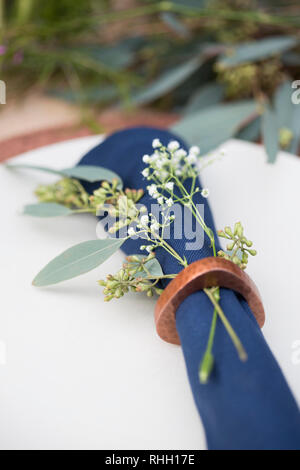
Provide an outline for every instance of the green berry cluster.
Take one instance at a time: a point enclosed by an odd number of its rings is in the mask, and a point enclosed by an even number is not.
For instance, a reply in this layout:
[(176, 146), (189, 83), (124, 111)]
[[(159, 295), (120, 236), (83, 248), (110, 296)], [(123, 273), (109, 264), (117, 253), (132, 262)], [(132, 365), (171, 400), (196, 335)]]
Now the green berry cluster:
[(105, 204), (118, 205), (118, 201), (121, 196), (126, 196), (126, 198), (134, 203), (137, 203), (144, 193), (143, 190), (129, 189), (128, 188), (123, 191), (119, 189), (119, 179), (113, 179), (111, 183), (107, 181), (103, 181), (99, 189), (95, 190), (93, 194), (90, 198), (92, 205), (97, 208), (102, 206)]
[(156, 287), (158, 280), (154, 280), (149, 277), (146, 264), (156, 256), (153, 252), (146, 257), (142, 258), (137, 255), (128, 256), (122, 268), (114, 275), (108, 275), (105, 280), (98, 281), (100, 285), (104, 287), (105, 301), (109, 301), (115, 298), (117, 299), (121, 297), (126, 293), (130, 291), (135, 292), (145, 292), (149, 298), (155, 293), (159, 295), (162, 293), (162, 289)]
[(218, 64), (214, 67), (217, 74), (217, 78), (219, 82), (225, 85), (225, 91), (226, 97), (230, 99), (245, 98), (257, 94), (262, 91), (266, 93), (270, 96), (276, 88), (283, 78), (280, 61), (276, 58), (272, 58), (258, 63), (248, 63), (232, 67), (224, 67), (223, 64)]
[(115, 204), (121, 192), (118, 186), (119, 181), (115, 178), (111, 183), (107, 181), (103, 181), (98, 189), (93, 192), (93, 194), (90, 198), (91, 203), (96, 209), (101, 207), (105, 204)]
[(37, 197), (40, 202), (55, 203), (62, 204), (72, 209), (76, 208), (81, 209), (89, 207), (90, 203), (88, 194), (78, 180), (69, 178), (64, 178), (53, 184), (47, 185), (39, 185), (36, 190), (35, 193)]
[(283, 149), (287, 149), (290, 145), (294, 137), (293, 132), (289, 129), (284, 127), (279, 129), (279, 143), (281, 148)]
[(241, 269), (245, 269), (247, 266), (249, 253), (252, 257), (253, 256), (257, 255), (257, 251), (251, 248), (253, 244), (253, 242), (245, 237), (244, 233), (244, 229), (240, 221), (235, 224), (233, 231), (228, 225), (224, 230), (219, 230), (218, 233), (219, 237), (224, 238), (230, 242), (226, 245), (227, 253), (222, 250), (218, 250), (218, 256), (225, 259), (229, 260), (238, 265)]
[(132, 223), (138, 220), (140, 213), (142, 209), (137, 209), (136, 202), (141, 198), (143, 194), (143, 190), (129, 190), (129, 189), (125, 191), (125, 194), (120, 194), (114, 204), (109, 209), (109, 215), (118, 219), (114, 224), (109, 230), (111, 234), (115, 233), (122, 228), (128, 226)]
[(111, 234), (115, 233), (122, 228), (128, 226), (134, 221), (138, 219), (139, 213), (136, 203), (140, 200), (144, 193), (142, 189), (137, 190), (128, 188), (123, 191), (118, 188), (119, 180), (114, 180), (110, 183), (106, 181), (102, 182), (100, 188), (96, 190), (90, 198), (91, 204), (96, 210), (96, 211), (102, 208), (105, 204), (110, 205), (108, 212), (110, 216), (118, 219), (115, 223), (109, 230)]
[(69, 178), (65, 178), (53, 184), (47, 185), (41, 185), (36, 189), (35, 193), (40, 202), (55, 203), (61, 204), (71, 209), (82, 211), (91, 212), (95, 214), (106, 204), (110, 206), (109, 211), (110, 215), (119, 219), (110, 230), (111, 233), (114, 233), (121, 228), (128, 225), (138, 218), (139, 213), (136, 204), (143, 195), (143, 190), (129, 189), (121, 190), (119, 187), (119, 179), (113, 179), (112, 182), (103, 181), (98, 189), (90, 196), (78, 180)]

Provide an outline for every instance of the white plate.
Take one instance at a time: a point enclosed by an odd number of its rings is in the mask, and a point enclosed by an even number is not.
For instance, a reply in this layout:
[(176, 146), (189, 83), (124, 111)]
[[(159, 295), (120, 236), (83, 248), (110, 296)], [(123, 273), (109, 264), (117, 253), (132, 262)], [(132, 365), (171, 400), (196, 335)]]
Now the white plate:
[[(21, 205), (34, 201), (33, 190), (39, 182), (51, 182), (54, 176), (23, 170), (11, 172), (0, 165), (1, 206), (1, 254), (0, 271), (1, 293), (0, 336), (0, 448), (8, 449), (205, 449), (204, 433), (192, 397), (180, 348), (162, 342), (156, 335), (153, 320), (154, 300), (131, 294), (118, 301), (104, 303), (102, 292), (95, 281), (119, 268), (123, 255), (119, 252), (96, 270), (78, 278), (53, 287), (38, 289), (31, 286), (31, 279), (48, 261), (71, 245), (96, 237), (94, 218), (86, 216), (52, 219), (38, 219), (18, 215)], [(218, 228), (242, 220), (250, 239), (254, 240), (260, 254), (250, 262), (249, 271), (261, 289), (267, 316), (264, 332), (296, 396), (300, 402), (300, 358), (299, 269), (300, 263), (299, 240), (300, 160), (288, 154), (281, 154), (276, 165), (266, 165), (264, 152), (260, 146), (239, 141), (230, 141), (225, 146), (227, 155), (206, 169), (202, 176), (203, 184), (210, 188), (210, 201)], [(30, 152), (12, 160), (61, 168), (75, 164), (84, 153), (100, 141), (101, 137), (87, 137), (53, 145)]]

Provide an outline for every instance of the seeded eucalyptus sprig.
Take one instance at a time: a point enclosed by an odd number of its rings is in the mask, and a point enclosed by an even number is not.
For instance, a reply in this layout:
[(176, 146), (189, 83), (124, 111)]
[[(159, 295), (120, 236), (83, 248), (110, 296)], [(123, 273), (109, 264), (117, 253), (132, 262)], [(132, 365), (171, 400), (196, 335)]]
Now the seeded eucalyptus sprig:
[(254, 257), (257, 253), (257, 250), (251, 249), (253, 242), (245, 237), (244, 233), (244, 229), (240, 221), (235, 224), (233, 231), (228, 225), (223, 230), (218, 231), (219, 237), (224, 238), (230, 242), (226, 245), (227, 253), (222, 250), (218, 250), (218, 256), (231, 261), (236, 264), (242, 269), (246, 269), (248, 262), (248, 258), (249, 254)]
[(77, 180), (72, 178), (64, 178), (53, 184), (47, 185), (40, 185), (35, 189), (35, 194), (40, 202), (49, 203), (54, 203), (61, 204), (69, 208), (74, 209), (82, 209), (91, 207), (89, 194), (85, 190), (81, 183)]
[(35, 193), (40, 203), (54, 204), (64, 206), (71, 209), (75, 213), (79, 213), (87, 212), (95, 214), (106, 205), (110, 206), (109, 210), (111, 215), (120, 219), (111, 229), (110, 233), (114, 233), (124, 226), (128, 225), (137, 218), (138, 212), (135, 205), (143, 195), (143, 190), (129, 189), (122, 190), (119, 186), (119, 180), (113, 177), (112, 182), (103, 181), (99, 187), (90, 195), (87, 193), (82, 185), (78, 180), (70, 178), (64, 178), (53, 184), (37, 186)]
[(115, 275), (108, 275), (106, 280), (100, 280), (98, 284), (104, 287), (105, 301), (109, 301), (114, 298), (119, 298), (129, 291), (134, 292), (145, 292), (149, 298), (155, 294), (160, 295), (163, 290), (156, 285), (161, 279), (165, 277), (162, 272), (159, 264), (155, 258), (155, 254), (151, 252), (148, 256), (144, 257), (140, 255), (132, 255), (127, 257), (122, 269), (118, 271)]

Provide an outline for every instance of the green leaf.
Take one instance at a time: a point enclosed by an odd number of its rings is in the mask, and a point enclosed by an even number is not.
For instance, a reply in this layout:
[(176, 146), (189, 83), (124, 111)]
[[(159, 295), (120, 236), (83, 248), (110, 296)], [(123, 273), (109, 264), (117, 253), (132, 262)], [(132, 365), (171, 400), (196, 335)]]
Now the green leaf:
[(235, 138), (239, 139), (254, 142), (257, 141), (260, 135), (261, 127), (261, 118), (257, 117), (239, 131)]
[(190, 99), (184, 111), (185, 114), (190, 114), (205, 108), (218, 104), (223, 99), (224, 95), (224, 86), (220, 84), (215, 83), (211, 83), (202, 87), (193, 94)]
[(26, 205), (23, 210), (23, 214), (32, 216), (37, 217), (51, 217), (64, 216), (72, 214), (72, 210), (60, 204), (56, 203), (39, 203), (35, 204)]
[(207, 0), (171, 0), (170, 4), (171, 3), (175, 6), (182, 7), (184, 13), (186, 10), (187, 9), (196, 10), (200, 10), (204, 8), (206, 6)]
[(293, 134), (293, 139), (290, 146), (289, 151), (295, 154), (298, 152), (300, 143), (300, 104), (294, 104), (293, 114), (292, 121), (291, 129)]
[(292, 88), (292, 83), (290, 80), (286, 80), (277, 88), (274, 99), (274, 106), (277, 117), (278, 127), (281, 128), (286, 128), (291, 129), (293, 111), (292, 94), (293, 89)]
[(164, 23), (168, 26), (176, 33), (180, 36), (186, 39), (189, 35), (189, 31), (185, 24), (181, 22), (177, 15), (173, 13), (169, 12), (162, 12), (160, 16)]
[(133, 62), (134, 58), (133, 50), (132, 52), (129, 47), (125, 47), (124, 48), (125, 44), (120, 43), (113, 46), (106, 46), (99, 47), (99, 45), (82, 45), (73, 49), (73, 52), (80, 53), (83, 57), (87, 57), (92, 59), (97, 62), (111, 68), (115, 70), (121, 70), (129, 66)]
[(147, 277), (150, 275), (148, 274), (149, 272), (151, 276), (155, 277), (159, 277), (163, 276), (163, 272), (161, 266), (159, 262), (156, 258), (152, 258), (144, 264), (144, 265), (147, 270), (147, 273), (145, 269), (142, 273), (137, 274), (137, 277)]
[(277, 117), (275, 111), (268, 107), (267, 107), (264, 112), (261, 119), (262, 125), (262, 132), (263, 140), (269, 163), (274, 163), (278, 154), (279, 146), (278, 140), (279, 134), (278, 122)]
[(76, 245), (70, 248), (49, 262), (42, 271), (40, 271), (33, 281), (33, 285), (40, 287), (55, 284), (70, 279), (85, 273), (95, 268), (101, 264), (117, 251), (126, 239), (104, 239), (102, 240), (93, 240), (84, 242)]
[(136, 94), (132, 99), (133, 104), (145, 104), (155, 100), (168, 93), (181, 84), (197, 70), (201, 65), (203, 61), (202, 57), (196, 57), (166, 72), (153, 82), (149, 86), (146, 90)]
[(282, 59), (283, 64), (287, 66), (299, 67), (300, 65), (300, 54), (295, 52), (285, 52), (287, 53), (283, 54)]
[(117, 174), (112, 171), (105, 168), (96, 166), (88, 165), (82, 165), (64, 169), (59, 170), (47, 167), (27, 164), (8, 164), (5, 166), (11, 169), (20, 168), (36, 170), (67, 177), (79, 179), (87, 181), (92, 183), (99, 181), (112, 181), (112, 179), (116, 178), (122, 183), (120, 178)]
[(181, 135), (192, 145), (199, 145), (203, 155), (212, 150), (233, 136), (241, 126), (243, 122), (256, 112), (256, 105), (254, 101), (244, 101), (232, 104), (224, 104), (213, 106), (188, 116), (184, 118), (172, 127), (172, 131)]
[[(145, 263), (142, 263), (146, 256), (138, 254), (135, 254), (134, 257), (138, 258), (139, 261), (134, 261), (136, 262), (131, 261), (131, 265), (137, 267), (135, 268), (139, 267), (143, 268), (143, 271), (139, 271), (133, 276), (136, 277), (149, 277), (149, 273), (154, 277), (159, 277), (163, 276), (163, 272), (161, 266), (159, 262), (155, 257), (151, 259)], [(144, 268), (145, 266), (146, 270)]]
[(117, 174), (110, 170), (103, 167), (87, 165), (80, 165), (70, 168), (64, 169), (63, 174), (70, 177), (87, 181), (91, 182), (104, 181), (111, 181), (116, 178), (121, 182), (120, 178)]
[(95, 104), (102, 103), (106, 103), (116, 99), (119, 95), (118, 89), (113, 85), (102, 85), (101, 87), (97, 86), (90, 86), (84, 87), (77, 91), (69, 88), (58, 89), (54, 88), (47, 91), (48, 95), (57, 97), (72, 103), (91, 103)]
[(255, 62), (273, 56), (290, 49), (298, 43), (298, 39), (288, 36), (276, 36), (268, 38), (262, 40), (244, 43), (235, 47), (229, 47), (225, 53), (221, 57), (218, 63), (225, 67), (231, 67), (250, 62)]

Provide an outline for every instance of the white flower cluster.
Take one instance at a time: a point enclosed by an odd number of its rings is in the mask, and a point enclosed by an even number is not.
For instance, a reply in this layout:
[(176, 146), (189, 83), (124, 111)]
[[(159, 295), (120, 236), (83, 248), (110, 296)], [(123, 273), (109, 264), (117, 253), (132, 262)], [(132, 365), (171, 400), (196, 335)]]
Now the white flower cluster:
[(130, 226), (128, 229), (128, 235), (130, 238), (135, 237), (140, 237), (152, 243), (148, 245), (143, 245), (139, 248), (142, 250), (145, 250), (149, 253), (159, 246), (161, 245), (160, 231), (172, 224), (175, 219), (175, 215), (170, 215), (167, 213), (161, 212), (162, 219), (161, 224), (155, 215), (151, 213), (148, 215), (142, 215), (137, 222), (136, 227)]
[(197, 161), (200, 151), (199, 147), (195, 146), (191, 147), (189, 152), (180, 147), (179, 142), (174, 140), (170, 142), (167, 147), (163, 146), (159, 139), (153, 139), (152, 146), (154, 150), (153, 155), (143, 155), (143, 162), (148, 166), (142, 171), (142, 175), (150, 181), (154, 182), (147, 187), (150, 196), (157, 200), (160, 205), (165, 205), (170, 208), (174, 203), (173, 196), (174, 186), (177, 180), (183, 181), (188, 178), (197, 178), (197, 171), (195, 165)]
[(143, 155), (143, 162), (148, 165), (142, 172), (143, 176), (148, 179), (155, 179), (160, 183), (167, 181), (173, 174), (183, 179), (193, 176), (196, 172), (194, 166), (197, 162), (197, 158), (200, 152), (199, 148), (196, 146), (191, 147), (188, 154), (182, 147), (181, 149), (179, 142), (175, 141), (170, 142), (167, 147), (163, 146), (159, 139), (154, 139), (152, 144), (154, 151), (152, 155)]

